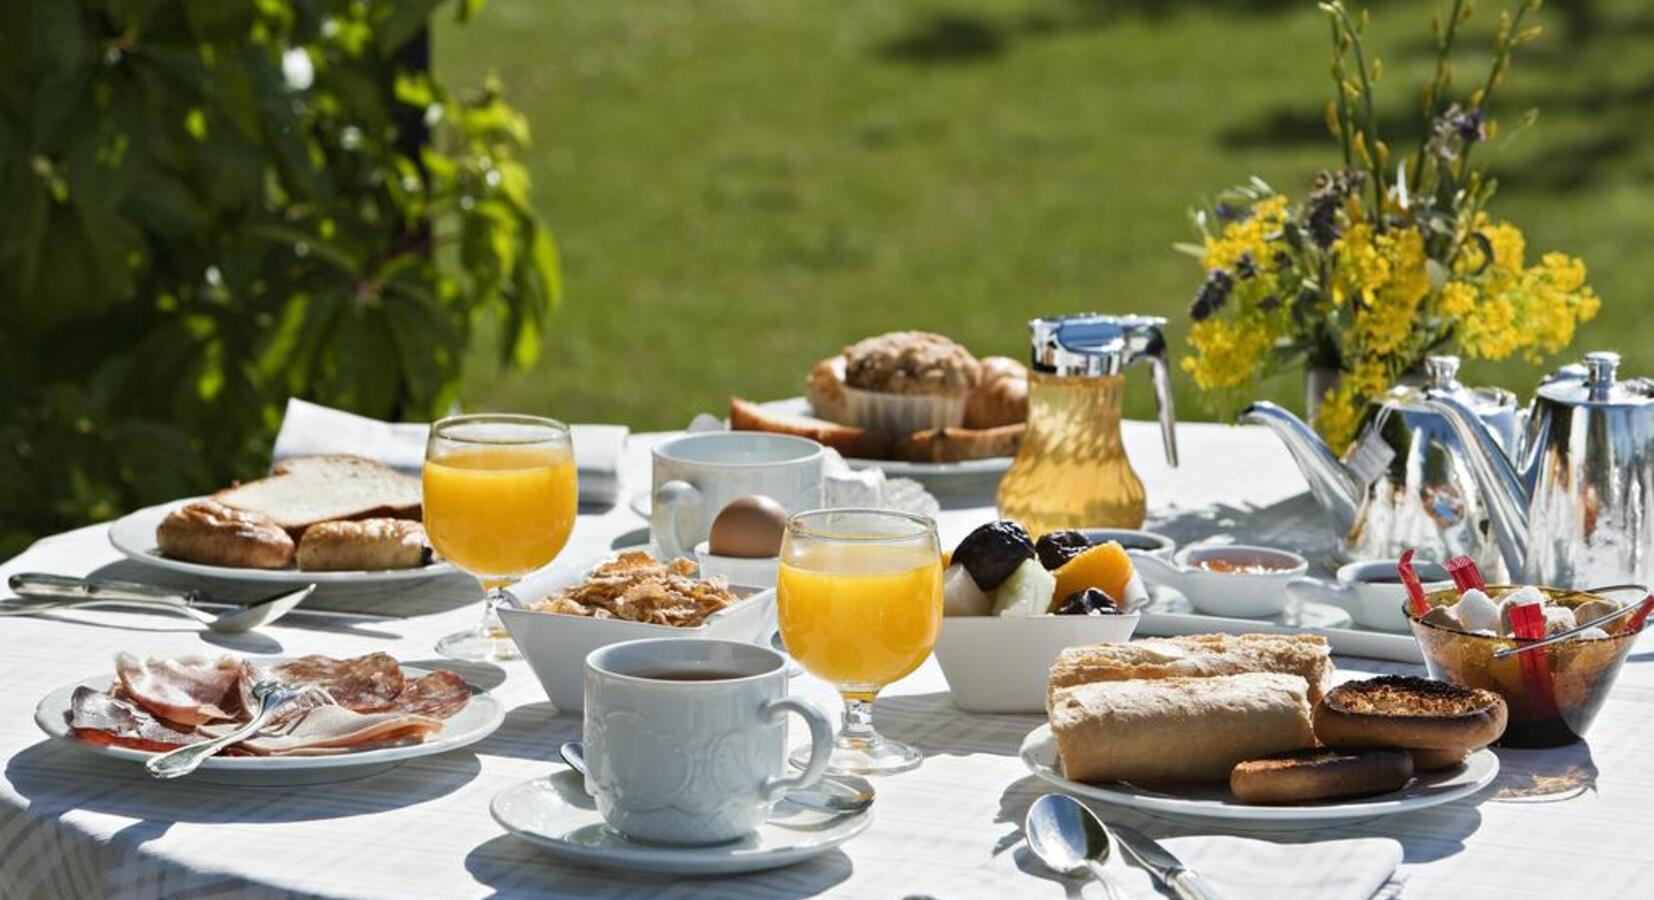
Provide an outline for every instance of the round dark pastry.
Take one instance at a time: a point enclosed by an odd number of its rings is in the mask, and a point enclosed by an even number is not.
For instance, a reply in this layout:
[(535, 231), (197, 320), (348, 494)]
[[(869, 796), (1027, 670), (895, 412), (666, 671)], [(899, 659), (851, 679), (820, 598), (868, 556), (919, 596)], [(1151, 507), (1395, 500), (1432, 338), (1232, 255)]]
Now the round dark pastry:
[(1082, 532), (1069, 530), (1051, 532), (1040, 537), (1035, 546), (1036, 553), (1043, 567), (1049, 570), (1056, 570), (1071, 559), (1093, 546), (1091, 542)]
[(1380, 794), (1400, 789), (1410, 781), (1414, 773), (1413, 759), (1407, 751), (1391, 749), (1344, 751), (1317, 748), (1297, 751), (1239, 763), (1231, 771), (1230, 788), (1237, 798), (1246, 803), (1280, 805)]
[(1505, 701), (1495, 693), (1420, 677), (1388, 675), (1339, 685), (1327, 694), (1314, 710), (1313, 723), (1316, 736), (1326, 746), (1340, 748), (1380, 747), (1434, 750), (1467, 750), (1493, 744), (1504, 732), (1509, 714)]
[(1120, 611), (1118, 603), (1100, 588), (1090, 587), (1070, 594), (1059, 603), (1053, 611), (1056, 615), (1117, 615)]
[(1454, 748), (1452, 749), (1413, 749), (1408, 751), (1413, 758), (1414, 770), (1419, 773), (1441, 771), (1456, 768), (1464, 764), (1472, 749)]
[(1020, 564), (1035, 556), (1034, 545), (1026, 530), (1020, 523), (1010, 520), (999, 520), (979, 527), (964, 538), (953, 553), (953, 561), (962, 565), (980, 589), (985, 592), (998, 588)]

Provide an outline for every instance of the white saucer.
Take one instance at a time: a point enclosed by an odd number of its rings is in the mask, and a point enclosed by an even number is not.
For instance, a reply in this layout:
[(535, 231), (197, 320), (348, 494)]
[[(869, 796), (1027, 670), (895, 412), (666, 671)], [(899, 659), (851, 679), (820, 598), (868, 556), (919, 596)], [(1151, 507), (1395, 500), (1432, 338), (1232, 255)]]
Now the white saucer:
[(1048, 723), (1027, 734), (1020, 748), (1020, 757), (1030, 773), (1074, 796), (1163, 816), (1198, 821), (1208, 825), (1219, 823), (1232, 830), (1300, 831), (1347, 825), (1448, 803), (1478, 792), (1492, 782), (1500, 769), (1497, 755), (1485, 748), (1472, 753), (1462, 767), (1421, 774), (1401, 790), (1376, 796), (1323, 803), (1283, 806), (1247, 804), (1237, 800), (1225, 785), (1193, 786), (1175, 793), (1147, 789), (1125, 783), (1095, 785), (1071, 781), (1060, 774), (1055, 741)]
[(672, 847), (632, 842), (608, 830), (585, 790), (582, 777), (568, 769), (515, 785), (495, 794), (490, 809), (493, 816), (508, 832), (541, 847), (556, 857), (582, 864), (628, 872), (691, 875), (735, 874), (775, 868), (803, 861), (828, 851), (863, 831), (871, 823), (872, 811), (826, 818), (782, 802), (768, 821), (751, 836), (740, 841), (705, 847)]

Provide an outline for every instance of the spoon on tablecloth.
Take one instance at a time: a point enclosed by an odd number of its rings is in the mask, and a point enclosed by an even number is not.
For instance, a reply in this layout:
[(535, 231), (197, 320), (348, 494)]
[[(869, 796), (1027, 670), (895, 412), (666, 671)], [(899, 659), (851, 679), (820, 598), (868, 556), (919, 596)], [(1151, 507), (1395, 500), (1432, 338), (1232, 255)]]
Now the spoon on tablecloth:
[[(783, 797), (785, 801), (801, 808), (830, 815), (839, 815), (863, 812), (871, 805), (876, 795), (871, 783), (857, 776), (832, 776), (823, 778), (816, 787), (787, 791)], [(583, 777), (586, 773), (583, 743), (579, 741), (570, 741), (562, 744), (559, 749), (562, 760)]]
[(1123, 895), (1104, 868), (1112, 850), (1112, 842), (1106, 828), (1091, 810), (1072, 798), (1062, 794), (1046, 794), (1036, 799), (1027, 812), (1024, 822), (1024, 835), (1029, 849), (1048, 869), (1068, 877), (1076, 877), (1089, 872), (1101, 883), (1110, 900), (1123, 900)]

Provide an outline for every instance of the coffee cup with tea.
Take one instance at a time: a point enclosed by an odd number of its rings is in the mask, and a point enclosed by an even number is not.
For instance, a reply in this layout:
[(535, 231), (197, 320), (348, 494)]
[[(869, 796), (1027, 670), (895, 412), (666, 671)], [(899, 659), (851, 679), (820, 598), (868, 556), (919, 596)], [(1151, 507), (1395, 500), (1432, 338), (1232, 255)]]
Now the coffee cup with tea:
[[(1368, 629), (1405, 633), (1410, 629), (1403, 610), (1408, 593), (1397, 572), (1398, 561), (1381, 560), (1349, 563), (1339, 567), (1332, 582), (1313, 578), (1295, 579), (1287, 585), (1288, 592), (1297, 599), (1331, 604), (1348, 612), (1356, 624)], [(1445, 569), (1437, 563), (1417, 561), (1415, 567), (1426, 591), (1452, 585), (1451, 579)]]
[[(787, 662), (770, 648), (732, 641), (669, 638), (623, 642), (594, 650), (586, 659), (584, 718), (586, 786), (607, 826), (625, 837), (644, 842), (677, 845), (707, 845), (734, 841), (754, 832), (785, 792), (810, 787), (823, 777), (833, 748), (833, 725), (817, 705), (788, 695)], [(786, 714), (798, 714), (811, 734), (811, 758), (802, 773), (790, 774), (787, 758)]]

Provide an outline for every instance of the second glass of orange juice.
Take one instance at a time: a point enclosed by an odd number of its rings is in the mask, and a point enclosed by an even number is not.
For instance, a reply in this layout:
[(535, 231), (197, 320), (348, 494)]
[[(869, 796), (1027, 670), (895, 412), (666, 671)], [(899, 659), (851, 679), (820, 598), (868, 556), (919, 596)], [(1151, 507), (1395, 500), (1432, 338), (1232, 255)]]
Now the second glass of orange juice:
[(504, 598), (501, 590), (526, 574), (551, 563), (567, 542), (577, 515), (577, 478), (568, 426), (554, 420), (514, 415), (472, 415), (442, 419), (431, 428), (423, 471), (423, 522), (434, 549), (457, 567), (478, 578), (489, 597), (482, 624), (476, 628), (444, 637), (435, 648), (447, 657), (470, 660), (516, 659), (517, 650), (500, 625), (495, 609)]
[(929, 518), (887, 510), (829, 509), (798, 514), (789, 521), (783, 543), (777, 589), (777, 607), (782, 637), (791, 656), (811, 673), (837, 686), (846, 704), (844, 723), (828, 771), (844, 774), (881, 774), (906, 770), (918, 765), (923, 755), (918, 749), (880, 736), (872, 726), (872, 705), (879, 690), (916, 669), (930, 653), (940, 632), (942, 567), (935, 525)]

